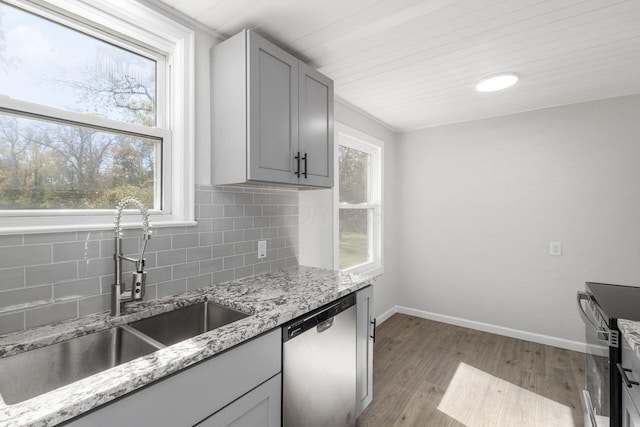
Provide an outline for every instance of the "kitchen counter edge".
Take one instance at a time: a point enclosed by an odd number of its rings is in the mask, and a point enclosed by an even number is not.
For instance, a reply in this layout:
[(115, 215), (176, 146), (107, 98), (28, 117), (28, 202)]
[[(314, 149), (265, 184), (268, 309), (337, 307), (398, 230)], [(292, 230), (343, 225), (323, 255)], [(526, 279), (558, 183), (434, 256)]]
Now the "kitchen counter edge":
[(249, 317), (176, 344), (20, 403), (6, 406), (0, 399), (0, 425), (7, 427), (36, 426), (51, 426), (66, 421), (162, 378), (192, 365), (275, 328), (299, 316), (373, 283), (373, 277), (317, 268), (300, 266), (249, 278), (236, 280), (160, 299), (131, 305), (123, 316), (116, 318), (102, 313), (6, 335), (0, 337), (0, 358), (124, 324), (203, 301), (212, 301), (253, 314)]

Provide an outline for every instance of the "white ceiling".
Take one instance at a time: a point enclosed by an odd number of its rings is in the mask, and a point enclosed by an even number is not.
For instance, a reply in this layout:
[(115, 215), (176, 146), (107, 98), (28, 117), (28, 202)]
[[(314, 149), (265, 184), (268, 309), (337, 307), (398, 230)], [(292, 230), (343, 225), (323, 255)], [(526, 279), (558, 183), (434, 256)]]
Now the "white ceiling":
[[(336, 96), (398, 131), (402, 131), (596, 99), (640, 93), (640, 1), (636, 0), (259, 0), (160, 0), (168, 5), (193, 18), (226, 38), (245, 28), (252, 29), (309, 63), (334, 80)], [(475, 83), (483, 76), (506, 71), (515, 72), (521, 76), (521, 81), (511, 89), (494, 93), (479, 93), (474, 90)]]

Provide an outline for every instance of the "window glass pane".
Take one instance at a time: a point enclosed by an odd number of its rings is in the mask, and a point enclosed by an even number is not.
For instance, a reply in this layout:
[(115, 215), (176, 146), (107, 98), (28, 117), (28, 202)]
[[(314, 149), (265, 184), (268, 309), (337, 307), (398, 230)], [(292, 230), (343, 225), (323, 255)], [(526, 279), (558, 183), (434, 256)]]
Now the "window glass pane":
[(343, 269), (364, 263), (369, 261), (368, 246), (369, 248), (368, 237), (368, 209), (339, 209), (339, 268)]
[(138, 197), (148, 206), (159, 207), (159, 201), (154, 200), (154, 188), (158, 185), (156, 169), (160, 164), (161, 140), (132, 136), (77, 126), (65, 125), (0, 114), (0, 209), (83, 209), (114, 208), (118, 200), (127, 195)]
[(0, 94), (25, 101), (78, 112), (96, 114), (110, 119), (150, 126), (156, 126), (156, 62), (150, 59), (19, 9), (0, 3)]
[(339, 203), (359, 204), (368, 202), (369, 153), (342, 146), (339, 146)]

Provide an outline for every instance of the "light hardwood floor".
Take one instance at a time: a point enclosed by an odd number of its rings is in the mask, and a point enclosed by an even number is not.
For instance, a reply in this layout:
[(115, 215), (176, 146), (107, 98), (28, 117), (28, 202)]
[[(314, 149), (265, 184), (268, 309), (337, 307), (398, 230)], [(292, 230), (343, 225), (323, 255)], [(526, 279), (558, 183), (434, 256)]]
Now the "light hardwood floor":
[(374, 400), (358, 419), (357, 426), (397, 426), (536, 427), (578, 427), (583, 425), (579, 393), (584, 384), (584, 355), (580, 353), (464, 328), (400, 314), (395, 314), (377, 328), (377, 340), (374, 346)]

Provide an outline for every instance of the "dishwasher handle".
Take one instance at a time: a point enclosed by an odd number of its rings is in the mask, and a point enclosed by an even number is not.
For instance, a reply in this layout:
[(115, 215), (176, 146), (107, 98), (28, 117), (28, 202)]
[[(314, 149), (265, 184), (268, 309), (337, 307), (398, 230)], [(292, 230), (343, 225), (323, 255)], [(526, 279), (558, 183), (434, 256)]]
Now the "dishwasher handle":
[(316, 329), (318, 333), (321, 333), (331, 328), (333, 325), (335, 317), (331, 317), (331, 318), (326, 320), (318, 325)]

